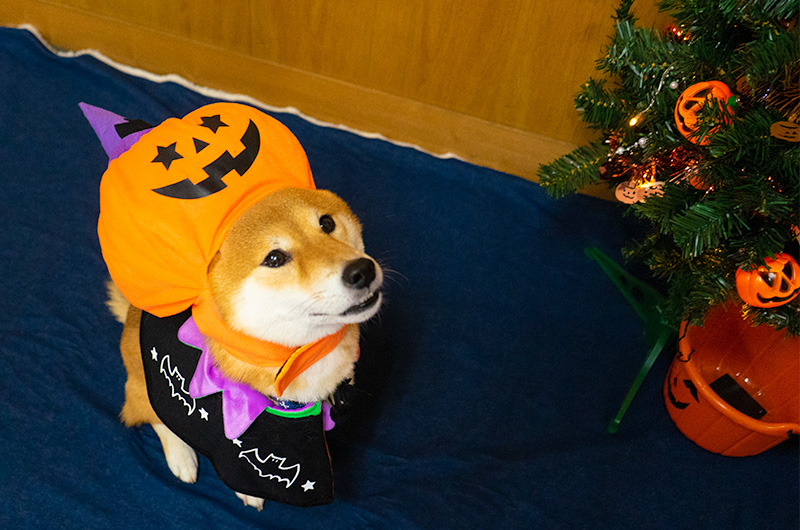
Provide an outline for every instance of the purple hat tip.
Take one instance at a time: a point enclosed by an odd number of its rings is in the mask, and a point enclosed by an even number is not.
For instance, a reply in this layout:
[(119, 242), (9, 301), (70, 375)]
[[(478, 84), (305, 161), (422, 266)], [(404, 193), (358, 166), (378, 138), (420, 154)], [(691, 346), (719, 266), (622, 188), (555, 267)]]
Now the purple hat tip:
[(104, 109), (85, 103), (80, 101), (79, 106), (95, 132), (110, 160), (115, 159), (130, 148), (143, 135), (153, 127), (141, 120), (131, 120)]

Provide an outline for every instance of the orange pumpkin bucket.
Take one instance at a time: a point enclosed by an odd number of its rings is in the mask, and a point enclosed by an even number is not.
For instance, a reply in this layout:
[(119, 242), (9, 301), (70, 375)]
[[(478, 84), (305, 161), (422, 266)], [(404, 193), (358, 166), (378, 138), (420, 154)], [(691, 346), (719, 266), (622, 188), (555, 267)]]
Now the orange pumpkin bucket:
[(786, 339), (784, 332), (765, 326), (751, 327), (750, 323), (742, 318), (736, 304), (714, 307), (709, 313), (702, 328), (683, 324), (681, 328), (680, 351), (672, 363), (664, 387), (665, 402), (669, 413), (678, 428), (690, 439), (707, 450), (727, 456), (746, 456), (758, 454), (784, 441), (792, 434), (800, 434), (800, 340), (796, 337)]

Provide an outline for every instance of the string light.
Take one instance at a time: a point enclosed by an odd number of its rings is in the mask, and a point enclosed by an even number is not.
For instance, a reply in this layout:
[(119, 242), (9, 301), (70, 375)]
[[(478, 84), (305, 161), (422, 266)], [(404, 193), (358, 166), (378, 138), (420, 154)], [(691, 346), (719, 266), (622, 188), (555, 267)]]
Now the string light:
[(640, 123), (644, 115), (654, 104), (657, 96), (661, 91), (664, 85), (665, 79), (668, 74), (674, 67), (670, 65), (663, 73), (661, 77), (658, 85), (647, 107), (643, 110), (638, 113), (629, 120), (628, 125), (631, 127), (633, 127)]

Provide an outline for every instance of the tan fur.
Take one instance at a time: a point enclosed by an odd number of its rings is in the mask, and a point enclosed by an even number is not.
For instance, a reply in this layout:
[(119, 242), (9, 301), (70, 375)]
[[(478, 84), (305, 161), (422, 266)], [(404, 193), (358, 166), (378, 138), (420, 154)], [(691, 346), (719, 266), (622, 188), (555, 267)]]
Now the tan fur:
[(159, 423), (160, 421), (150, 404), (147, 394), (142, 358), (140, 350), (139, 333), (139, 328), (141, 317), (141, 311), (133, 306), (129, 306), (120, 344), (121, 353), (128, 376), (125, 388), (125, 402), (120, 417), (126, 426), (132, 426), (147, 423)]
[[(334, 350), (294, 380), (281, 398), (299, 401), (310, 401), (324, 398), (333, 392), (339, 383), (353, 375), (353, 366), (358, 354), (358, 319), (350, 318), (350, 324), (335, 314), (342, 302), (334, 297), (327, 301), (328, 292), (317, 293), (321, 286), (333, 285), (340, 279), (343, 265), (355, 259), (365, 257), (360, 225), (345, 203), (330, 192), (317, 190), (284, 189), (270, 195), (242, 215), (233, 226), (209, 268), (209, 282), (214, 300), (223, 319), (229, 326), (254, 335), (252, 315), (243, 314), (249, 306), (265, 298), (258, 290), (268, 293), (287, 293), (287, 297), (302, 296), (332, 312), (331, 318), (309, 319), (314, 325), (267, 328), (259, 338), (296, 347), (327, 335), (347, 324), (346, 336)], [(120, 419), (129, 426), (145, 423), (158, 424), (159, 420), (148, 401), (139, 342), (140, 310), (129, 305), (115, 287), (109, 286), (109, 307), (117, 319), (122, 321), (122, 315), (127, 307), (120, 347), (128, 377), (125, 389), (126, 397)], [(273, 394), (273, 385), (278, 369), (254, 366), (232, 356), (212, 340), (208, 338), (215, 361), (228, 377), (245, 383), (267, 395)], [(260, 265), (266, 255), (277, 247), (292, 253), (291, 267), (269, 268)], [(319, 228), (319, 217), (329, 213), (336, 221), (336, 229), (329, 235)], [(379, 288), (383, 275), (376, 265), (378, 276), (375, 283)]]
[(106, 288), (108, 297), (106, 303), (107, 306), (118, 322), (125, 324), (127, 318), (130, 305), (121, 292), (113, 282), (109, 280), (106, 285)]

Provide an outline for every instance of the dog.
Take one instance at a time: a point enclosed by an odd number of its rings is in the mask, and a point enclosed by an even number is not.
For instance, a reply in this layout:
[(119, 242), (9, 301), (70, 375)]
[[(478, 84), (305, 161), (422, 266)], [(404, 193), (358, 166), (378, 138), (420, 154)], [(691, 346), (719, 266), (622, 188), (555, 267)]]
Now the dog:
[[(297, 377), (280, 397), (275, 396), (273, 387), (278, 370), (274, 367), (260, 367), (238, 360), (210, 339), (215, 361), (230, 378), (240, 381), (274, 399), (304, 403), (329, 399), (341, 382), (354, 378), (354, 365), (358, 356), (359, 324), (375, 316), (381, 305), (382, 268), (365, 253), (360, 224), (345, 202), (329, 191), (287, 188), (274, 192), (249, 209), (234, 225), (211, 264), (209, 276), (213, 296), (226, 322), (232, 327), (256, 338), (290, 346), (307, 344), (329, 334), (343, 325), (347, 326), (345, 336), (334, 350)], [(141, 310), (129, 305), (112, 283), (108, 303), (114, 316), (124, 324), (120, 348), (127, 375), (121, 419), (126, 426), (151, 425), (161, 441), (169, 469), (182, 481), (193, 484), (197, 477), (198, 459), (194, 450), (162, 424), (149, 402), (146, 387), (139, 341)], [(236, 492), (246, 505), (261, 509), (265, 500)]]
[[(101, 186), (101, 215), (98, 228), (103, 253), (113, 280), (108, 282), (108, 306), (118, 321), (124, 324), (119, 347), (127, 374), (121, 420), (125, 426), (151, 425), (161, 442), (169, 470), (183, 482), (194, 483), (198, 475), (198, 456), (193, 446), (165, 425), (148, 384), (157, 381), (168, 389), (166, 403), (201, 426), (208, 418), (208, 410), (201, 408), (194, 387), (204, 361), (215, 379), (224, 380), (227, 389), (217, 393), (225, 417), (229, 389), (247, 393), (275, 414), (252, 414), (288, 424), (284, 417), (313, 419), (312, 436), (321, 436), (322, 415), (309, 404), (330, 401), (339, 386), (352, 379), (359, 354), (359, 324), (375, 316), (382, 304), (383, 269), (365, 250), (360, 223), (347, 204), (332, 192), (314, 188), (304, 154), (288, 131), (251, 108), (223, 103), (206, 106), (171, 125), (190, 128), (194, 149), (209, 156), (199, 163), (209, 177), (195, 185), (188, 179), (160, 188), (146, 181), (141, 195), (161, 201), (146, 214), (129, 211), (137, 201), (127, 186), (123, 197), (114, 202), (112, 184), (102, 187), (119, 173), (132, 173), (138, 185), (146, 177), (130, 170), (138, 156), (146, 168), (160, 171), (154, 182), (177, 177), (175, 171), (187, 151), (180, 140), (165, 146), (173, 137), (164, 124), (131, 141), (131, 121), (82, 103), (82, 108), (97, 132), (99, 121), (117, 122), (113, 143), (128, 142), (117, 150), (101, 137), (111, 161)], [(131, 233), (145, 232), (156, 241), (162, 237), (161, 211), (174, 206), (190, 209), (202, 221), (219, 214), (213, 202), (203, 200), (218, 191), (250, 185), (243, 193), (256, 197), (241, 204), (229, 201), (220, 217), (228, 228), (211, 230), (221, 241), (208, 245), (212, 255), (206, 264), (186, 266), (198, 252), (193, 248), (176, 258), (180, 266), (170, 266), (168, 284), (159, 284), (133, 260), (151, 264), (162, 259), (167, 261), (184, 251), (153, 251), (146, 245), (128, 248), (136, 237), (114, 236), (111, 216), (123, 205), (125, 222), (142, 224)], [(250, 464), (269, 487), (298, 490), (313, 491), (316, 480), (305, 480), (300, 464), (271, 447), (269, 456), (241, 448), (250, 422), (229, 436), (226, 416), (225, 443), (215, 442), (210, 447), (224, 446), (233, 459)], [(192, 344), (194, 376), (176, 365), (175, 341), (151, 348), (148, 324), (175, 320), (176, 306), (183, 310), (178, 338), (187, 329), (202, 332), (200, 342)], [(237, 145), (218, 156), (205, 150), (223, 126), (233, 128), (238, 112), (251, 120), (244, 134), (235, 133)], [(263, 190), (253, 187), (253, 175), (264, 157), (288, 182)], [(265, 500), (249, 491), (235, 491), (244, 504), (261, 510)], [(199, 284), (185, 303), (183, 280), (173, 278), (186, 267), (189, 284)], [(183, 217), (174, 227), (176, 233), (198, 234)], [(330, 501), (325, 497), (312, 501), (297, 500), (300, 491), (286, 503), (305, 505)], [(251, 352), (264, 346), (272, 353), (286, 351), (283, 357), (260, 356)], [(264, 150), (276, 145), (283, 154), (270, 158)], [(140, 258), (139, 252), (154, 254), (158, 260)], [(319, 452), (328, 459), (324, 438)], [(303, 438), (289, 443), (312, 445)]]

